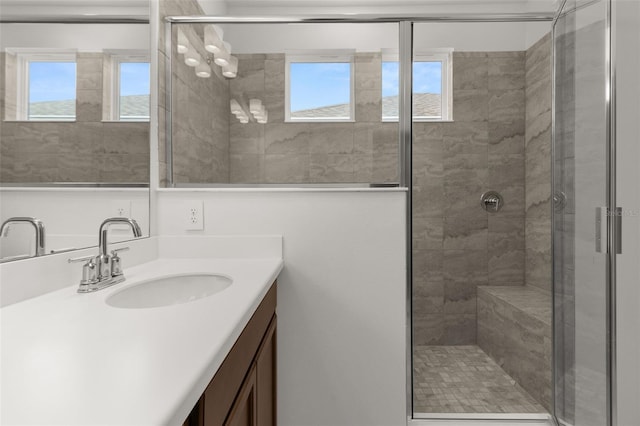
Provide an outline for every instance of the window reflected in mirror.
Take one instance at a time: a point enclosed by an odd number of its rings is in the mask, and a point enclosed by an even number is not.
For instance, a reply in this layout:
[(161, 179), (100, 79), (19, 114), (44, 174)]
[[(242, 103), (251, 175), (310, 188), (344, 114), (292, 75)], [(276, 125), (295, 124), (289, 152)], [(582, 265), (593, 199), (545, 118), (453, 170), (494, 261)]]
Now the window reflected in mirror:
[[(73, 250), (97, 245), (99, 225), (108, 217), (126, 217), (135, 220), (148, 236), (149, 229), (150, 65), (149, 61), (150, 35), (149, 25), (142, 20), (135, 23), (51, 23), (31, 22), (1, 23), (0, 28), (0, 162), (0, 224), (7, 223), (0, 238), (0, 262)], [(131, 229), (109, 229), (109, 242), (134, 239)], [(14, 218), (31, 218), (42, 225), (44, 237), (40, 243), (31, 224)], [(126, 8), (119, 7), (120, 14), (126, 13)]]
[(147, 24), (65, 24), (3, 23), (0, 45), (0, 93), (4, 93), (1, 136), (0, 181), (3, 185), (99, 184), (108, 186), (114, 184), (149, 185), (149, 110), (150, 88), (149, 33)]
[[(173, 23), (171, 61), (171, 104), (166, 106), (171, 114), (171, 144), (167, 159), (161, 156), (161, 169), (170, 171), (160, 179), (165, 186), (248, 184), (280, 184), (289, 185), (312, 184), (366, 185), (373, 184), (398, 184), (399, 123), (383, 121), (382, 66), (383, 52), (393, 49), (398, 52), (398, 23), (290, 24), (199, 24)], [(218, 64), (220, 58), (237, 65), (233, 72)], [(210, 72), (199, 73), (199, 67)]]

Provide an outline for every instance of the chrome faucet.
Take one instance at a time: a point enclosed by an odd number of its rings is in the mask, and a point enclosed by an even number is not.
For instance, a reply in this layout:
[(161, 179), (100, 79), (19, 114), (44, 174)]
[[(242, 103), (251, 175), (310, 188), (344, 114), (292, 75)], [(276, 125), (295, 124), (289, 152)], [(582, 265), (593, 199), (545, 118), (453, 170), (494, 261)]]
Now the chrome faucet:
[(140, 237), (142, 234), (140, 227), (134, 219), (119, 217), (113, 217), (104, 220), (99, 229), (99, 253), (96, 259), (96, 263), (98, 267), (98, 279), (105, 279), (111, 277), (112, 273), (111, 257), (108, 253), (108, 228), (114, 224), (126, 224), (131, 227), (134, 237)]
[(35, 257), (41, 256), (45, 254), (45, 228), (43, 222), (33, 217), (12, 217), (3, 222), (0, 228), (0, 236), (7, 237), (9, 230), (9, 225), (12, 223), (29, 223), (34, 227), (35, 231)]
[(134, 237), (141, 237), (142, 233), (138, 224), (134, 219), (119, 217), (113, 217), (103, 221), (99, 229), (99, 254), (96, 256), (91, 256), (69, 259), (69, 263), (82, 261), (86, 262), (83, 266), (83, 273), (78, 292), (83, 293), (96, 291), (125, 281), (118, 252), (129, 250), (128, 247), (113, 250), (108, 255), (108, 229), (111, 225), (118, 224), (126, 224), (131, 227)]

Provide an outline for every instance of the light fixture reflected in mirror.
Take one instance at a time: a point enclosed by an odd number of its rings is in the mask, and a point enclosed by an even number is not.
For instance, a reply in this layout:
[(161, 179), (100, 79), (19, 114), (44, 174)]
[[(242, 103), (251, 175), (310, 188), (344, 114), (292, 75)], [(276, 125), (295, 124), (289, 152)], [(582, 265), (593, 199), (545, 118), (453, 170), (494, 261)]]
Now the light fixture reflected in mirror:
[(230, 101), (230, 105), (231, 113), (235, 115), (239, 122), (243, 124), (247, 124), (249, 121), (249, 117), (247, 113), (246, 113), (244, 109), (236, 99), (231, 99)]
[(214, 25), (209, 25), (205, 27), (204, 38), (204, 46), (206, 50), (216, 55), (223, 47), (223, 29), (218, 26)]
[(224, 77), (229, 78), (234, 78), (237, 76), (238, 66), (238, 61), (237, 57), (233, 56), (230, 56), (229, 64), (226, 66), (222, 67), (222, 73)]
[(181, 54), (184, 54), (189, 51), (189, 43), (188, 39), (182, 30), (178, 29), (177, 40), (177, 52)]
[[(263, 124), (267, 123), (268, 119), (268, 112), (260, 99), (253, 98), (249, 100), (249, 111), (257, 123)], [(240, 103), (235, 99), (231, 99), (230, 102), (231, 113), (234, 114), (241, 124), (245, 124), (249, 123), (250, 117)]]
[(260, 113), (262, 108), (262, 101), (259, 99), (250, 99), (250, 102), (249, 109), (252, 114)]
[(267, 123), (268, 117), (268, 113), (265, 106), (263, 105), (261, 99), (250, 99), (250, 104), (249, 108), (251, 113), (258, 123), (263, 124)]
[(237, 100), (233, 99), (230, 100), (230, 105), (231, 111), (233, 114), (237, 114), (243, 112), (244, 112), (241, 106)]
[[(212, 75), (211, 63), (214, 63), (222, 68), (221, 73), (226, 78), (236, 78), (238, 69), (238, 59), (230, 54), (231, 50), (231, 46), (228, 42), (224, 42), (222, 38), (224, 33), (223, 29), (216, 25), (207, 25), (204, 30), (204, 43), (197, 37), (189, 39), (184, 31), (178, 28), (177, 39), (177, 51), (184, 55), (184, 61), (186, 65), (196, 68), (195, 72), (198, 77), (204, 78), (208, 78)], [(205, 52), (204, 58), (198, 51), (198, 47), (203, 47), (208, 52), (213, 53), (213, 58), (209, 57)]]
[(186, 65), (193, 67), (194, 67), (198, 66), (201, 62), (202, 59), (199, 53), (193, 49), (191, 49), (185, 53), (185, 57), (184, 61)]
[(211, 75), (211, 69), (208, 63), (209, 61), (205, 62), (203, 62), (196, 66), (195, 71), (196, 75), (201, 78), (209, 78)]
[(223, 48), (219, 52), (214, 54), (214, 62), (221, 67), (228, 66), (230, 62), (231, 45), (227, 42), (223, 42)]

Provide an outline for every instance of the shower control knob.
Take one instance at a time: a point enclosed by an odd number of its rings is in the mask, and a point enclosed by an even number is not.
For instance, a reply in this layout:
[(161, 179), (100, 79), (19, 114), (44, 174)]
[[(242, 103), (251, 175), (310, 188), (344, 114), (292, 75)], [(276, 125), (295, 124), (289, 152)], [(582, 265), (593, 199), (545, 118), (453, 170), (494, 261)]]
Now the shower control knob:
[(562, 211), (565, 208), (566, 204), (566, 196), (564, 192), (560, 191), (556, 191), (553, 196), (553, 202), (555, 211), (558, 212)]
[(494, 191), (488, 191), (483, 193), (481, 197), (481, 205), (486, 212), (493, 213), (498, 212), (504, 204), (503, 198), (498, 192)]

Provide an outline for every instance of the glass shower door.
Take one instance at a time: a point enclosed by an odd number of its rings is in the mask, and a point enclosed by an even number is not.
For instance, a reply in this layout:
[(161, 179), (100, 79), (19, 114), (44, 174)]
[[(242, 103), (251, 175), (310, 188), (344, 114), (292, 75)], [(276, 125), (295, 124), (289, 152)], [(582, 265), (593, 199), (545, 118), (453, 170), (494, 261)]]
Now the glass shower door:
[(610, 337), (609, 310), (610, 284), (609, 271), (611, 267), (608, 248), (609, 157), (610, 148), (609, 129), (609, 93), (608, 0), (568, 0), (554, 28), (555, 61), (554, 66), (555, 112), (553, 155), (554, 161), (553, 215), (554, 236), (553, 240), (555, 329), (555, 413), (558, 419), (568, 425), (601, 426), (610, 424)]

